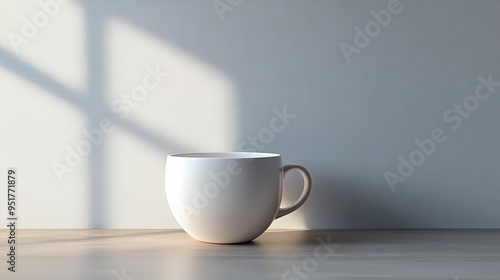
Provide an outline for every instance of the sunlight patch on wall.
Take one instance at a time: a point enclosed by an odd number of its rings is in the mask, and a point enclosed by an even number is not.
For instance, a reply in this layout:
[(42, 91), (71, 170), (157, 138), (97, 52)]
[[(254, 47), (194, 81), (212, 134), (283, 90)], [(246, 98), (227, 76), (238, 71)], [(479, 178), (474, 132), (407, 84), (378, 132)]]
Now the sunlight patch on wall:
[(44, 1), (2, 1), (0, 7), (0, 26), (1, 30), (0, 46), (8, 53), (39, 71), (78, 94), (83, 94), (87, 84), (87, 52), (85, 20), (83, 10), (75, 1), (71, 1), (67, 4), (60, 4), (55, 0), (52, 5), (46, 6)]
[[(64, 183), (59, 182), (51, 166), (52, 162), (57, 161), (65, 164), (65, 160), (68, 156), (68, 147), (75, 150), (75, 146), (83, 137), (81, 130), (87, 126), (87, 118), (80, 109), (66, 102), (37, 84), (31, 83), (29, 77), (23, 77), (10, 72), (7, 68), (0, 67), (0, 81), (2, 102), (0, 102), (0, 127), (3, 132), (1, 137), (0, 154), (2, 158), (0, 168), (4, 170), (13, 166), (19, 171), (19, 179), (21, 183), (18, 196), (23, 200), (18, 213), (22, 220), (23, 228), (80, 228), (84, 226), (81, 221), (87, 220), (87, 200), (81, 198), (87, 195), (86, 187), (88, 183), (87, 176), (88, 172), (86, 164), (82, 164), (66, 177)], [(0, 217), (5, 217), (6, 208), (0, 207)]]
[(228, 77), (216, 69), (164, 40), (153, 36), (125, 22), (111, 18), (105, 32), (106, 44), (105, 50), (108, 100), (117, 116), (125, 120), (132, 120), (143, 128), (160, 135), (168, 142), (172, 143), (186, 151), (200, 151), (227, 150), (232, 148), (235, 141), (235, 105), (233, 96), (234, 86)]
[(142, 138), (116, 124), (115, 131), (107, 135), (107, 140), (105, 146), (105, 160), (103, 164), (106, 168), (106, 176), (104, 184), (106, 188), (106, 208), (107, 228), (179, 228), (170, 212), (165, 195), (164, 181), (166, 152), (159, 150), (148, 142), (149, 138)]

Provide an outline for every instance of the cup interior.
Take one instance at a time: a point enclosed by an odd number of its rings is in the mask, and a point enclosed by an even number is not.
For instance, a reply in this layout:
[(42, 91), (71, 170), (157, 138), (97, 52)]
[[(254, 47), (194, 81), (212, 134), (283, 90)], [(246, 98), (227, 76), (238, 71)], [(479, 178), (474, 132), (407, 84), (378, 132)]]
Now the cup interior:
[(243, 159), (266, 158), (270, 158), (279, 157), (279, 154), (271, 153), (249, 152), (209, 152), (205, 153), (190, 153), (174, 154), (169, 157), (187, 158), (200, 159)]

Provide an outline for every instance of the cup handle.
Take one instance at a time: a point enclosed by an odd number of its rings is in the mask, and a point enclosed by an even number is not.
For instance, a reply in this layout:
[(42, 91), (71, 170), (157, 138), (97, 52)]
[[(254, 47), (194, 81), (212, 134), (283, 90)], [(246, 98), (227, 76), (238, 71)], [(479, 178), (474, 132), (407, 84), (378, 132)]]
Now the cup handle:
[(290, 213), (298, 209), (306, 200), (310, 194), (312, 181), (309, 172), (303, 167), (299, 165), (285, 165), (283, 168), (283, 178), (287, 172), (294, 169), (298, 171), (303, 177), (304, 185), (302, 193), (296, 202), (290, 206), (283, 208), (279, 208), (275, 220)]

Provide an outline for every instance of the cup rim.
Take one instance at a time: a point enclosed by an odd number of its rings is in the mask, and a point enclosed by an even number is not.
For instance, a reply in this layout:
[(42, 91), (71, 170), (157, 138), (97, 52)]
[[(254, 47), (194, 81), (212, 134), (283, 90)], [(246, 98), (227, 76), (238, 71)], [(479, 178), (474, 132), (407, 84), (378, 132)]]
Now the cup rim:
[(232, 159), (246, 159), (269, 158), (273, 158), (280, 157), (280, 154), (274, 153), (252, 152), (201, 152), (197, 153), (184, 153), (172, 154), (168, 155), (168, 157), (188, 159), (206, 159), (215, 160), (219, 159), (223, 160)]

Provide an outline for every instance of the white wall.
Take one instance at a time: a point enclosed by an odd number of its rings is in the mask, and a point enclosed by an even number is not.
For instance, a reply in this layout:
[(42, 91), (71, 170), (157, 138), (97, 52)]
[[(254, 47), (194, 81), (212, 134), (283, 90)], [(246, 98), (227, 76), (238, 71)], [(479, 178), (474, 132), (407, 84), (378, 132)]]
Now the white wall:
[[(500, 87), (474, 106), (474, 92), (480, 84), (479, 76), (500, 82), (500, 21), (497, 14), (500, 4), (496, 1), (367, 1), (233, 1), (203, 2), (169, 1), (39, 1), (12, 1), (0, 0), (0, 173), (14, 166), (19, 172), (18, 212), (20, 228), (177, 228), (164, 196), (164, 161), (167, 154), (180, 152), (238, 150), (241, 144), (267, 127), (276, 110), (285, 110), (297, 116), (267, 144), (260, 143), (258, 148), (283, 154), (284, 161), (304, 164), (313, 175), (313, 190), (307, 203), (296, 212), (275, 222), (274, 227), (291, 228), (442, 227), (500, 227), (499, 124)], [(417, 146), (413, 141), (428, 138), (437, 127), (447, 136), (408, 177), (398, 173), (399, 154), (408, 159)], [(69, 150), (84, 149), (85, 132), (103, 126), (103, 140), (97, 137), (88, 154), (79, 159), (69, 156)], [(287, 204), (299, 195), (299, 178), (291, 176), (285, 199)], [(379, 13), (382, 9), (392, 11), (390, 22), (378, 24), (371, 13)], [(402, 177), (391, 190), (383, 174), (387, 171)], [(0, 193), (0, 220), (6, 219), (6, 191)], [(452, 107), (465, 101), (472, 111), (461, 114)], [(373, 36), (356, 35), (355, 26), (364, 30), (367, 25)], [(488, 94), (488, 87), (482, 86), (479, 93)], [(347, 57), (341, 49), (353, 51)], [(54, 170), (55, 164), (63, 173), (58, 174)]]

